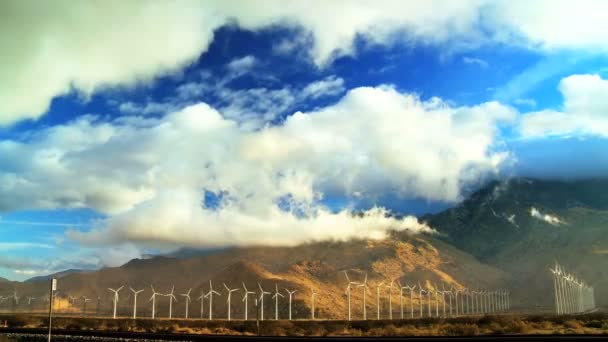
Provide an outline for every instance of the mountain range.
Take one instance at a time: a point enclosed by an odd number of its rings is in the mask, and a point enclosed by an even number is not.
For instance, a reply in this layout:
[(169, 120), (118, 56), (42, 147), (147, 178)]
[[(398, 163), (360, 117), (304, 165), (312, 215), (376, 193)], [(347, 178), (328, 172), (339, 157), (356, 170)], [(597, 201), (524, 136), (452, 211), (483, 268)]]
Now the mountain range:
[[(140, 315), (150, 316), (151, 284), (157, 291), (167, 294), (174, 285), (178, 302), (173, 305), (174, 316), (183, 316), (186, 298), (180, 295), (192, 288), (191, 316), (200, 316), (200, 303), (196, 299), (209, 288), (209, 280), (222, 295), (214, 300), (214, 316), (223, 318), (226, 313), (226, 297), (223, 282), (230, 288), (240, 288), (232, 297), (232, 317), (243, 316), (243, 282), (250, 291), (258, 291), (258, 282), (266, 291), (274, 293), (276, 287), (286, 296), (285, 288), (296, 291), (293, 309), (295, 317), (310, 317), (311, 291), (316, 292), (316, 317), (344, 318), (347, 310), (345, 269), (352, 281), (362, 282), (368, 276), (367, 305), (368, 314), (376, 310), (375, 294), (379, 285), (396, 278), (402, 285), (421, 285), (427, 288), (471, 287), (476, 288), (506, 288), (512, 292), (512, 307), (519, 309), (550, 308), (552, 304), (552, 282), (548, 268), (556, 261), (596, 288), (596, 303), (604, 306), (608, 304), (608, 229), (608, 179), (565, 181), (552, 181), (518, 178), (489, 183), (458, 205), (437, 214), (421, 216), (437, 233), (392, 232), (385, 240), (318, 241), (291, 247), (254, 246), (201, 251), (194, 249), (182, 250), (169, 255), (133, 260), (121, 266), (89, 272), (73, 270), (62, 273), (59, 282), (59, 305), (64, 305), (64, 310), (81, 310), (79, 302), (71, 304), (64, 298), (69, 294), (76, 297), (100, 298), (99, 303), (89, 303), (89, 310), (109, 313), (111, 307), (109, 287), (127, 286), (120, 294), (119, 313), (126, 315), (132, 311), (132, 298), (128, 286), (145, 290), (139, 297)], [(0, 296), (17, 289), (23, 295), (43, 296), (48, 290), (48, 277), (40, 277), (24, 282), (0, 282)], [(352, 290), (353, 316), (362, 316), (363, 290), (357, 287)], [(159, 317), (167, 315), (169, 297), (158, 297), (156, 311)], [(382, 310), (386, 315), (388, 308), (388, 287), (382, 286)], [(272, 297), (266, 296), (265, 317), (274, 317)], [(397, 316), (399, 288), (393, 289), (393, 312)], [(278, 315), (285, 318), (288, 308), (282, 304)], [(255, 315), (252, 296), (249, 307), (250, 318)], [(209, 307), (203, 307), (206, 316)]]

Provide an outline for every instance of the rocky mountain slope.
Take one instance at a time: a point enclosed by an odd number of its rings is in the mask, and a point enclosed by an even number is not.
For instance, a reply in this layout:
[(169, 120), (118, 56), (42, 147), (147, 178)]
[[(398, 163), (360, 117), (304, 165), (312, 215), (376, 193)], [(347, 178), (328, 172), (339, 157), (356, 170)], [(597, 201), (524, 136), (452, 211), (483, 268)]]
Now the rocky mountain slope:
[[(127, 286), (144, 290), (138, 299), (140, 316), (151, 316), (151, 284), (164, 295), (174, 286), (178, 302), (173, 305), (173, 316), (184, 317), (186, 298), (180, 295), (192, 287), (190, 316), (200, 316), (201, 306), (197, 298), (209, 289), (209, 279), (222, 295), (214, 298), (214, 316), (226, 317), (226, 292), (222, 284), (239, 289), (232, 297), (232, 317), (243, 317), (243, 282), (250, 291), (257, 291), (259, 282), (265, 291), (274, 292), (275, 285), (286, 296), (285, 288), (297, 291), (293, 308), (294, 318), (310, 317), (311, 291), (318, 293), (316, 299), (317, 317), (346, 318), (346, 280), (342, 271), (347, 269), (352, 281), (362, 281), (368, 273), (367, 314), (375, 313), (375, 294), (377, 284), (398, 280), (404, 284), (421, 284), (427, 288), (441, 287), (506, 288), (512, 290), (512, 306), (527, 309), (541, 307), (550, 308), (552, 304), (552, 283), (548, 267), (556, 260), (596, 288), (596, 302), (604, 306), (608, 302), (608, 180), (593, 180), (566, 182), (515, 179), (490, 183), (459, 205), (435, 215), (428, 215), (421, 218), (439, 232), (431, 235), (396, 232), (384, 241), (366, 241), (361, 240), (315, 242), (292, 247), (264, 247), (232, 248), (201, 252), (192, 250), (146, 259), (135, 259), (120, 267), (103, 269), (95, 272), (64, 274), (59, 280), (59, 310), (77, 312), (82, 310), (82, 299), (69, 304), (67, 296), (94, 298), (88, 302), (89, 314), (98, 311), (107, 315), (111, 312), (110, 287), (115, 288), (124, 285), (119, 301), (119, 314), (128, 315), (132, 312), (133, 297)], [(6, 296), (15, 289), (22, 295), (43, 296), (48, 290), (48, 279), (0, 284), (0, 295)], [(352, 290), (353, 317), (362, 317), (362, 287)], [(157, 297), (157, 317), (168, 316), (168, 296)], [(264, 306), (264, 317), (274, 317), (274, 301), (267, 295)], [(384, 316), (388, 315), (388, 289), (383, 287), (381, 304)], [(286, 317), (288, 308), (285, 297), (280, 299), (279, 317)], [(394, 316), (398, 315), (398, 290), (395, 286), (392, 299)], [(253, 296), (249, 298), (249, 316), (254, 317)], [(208, 316), (208, 301), (204, 300), (203, 315)], [(0, 304), (0, 310), (6, 310), (8, 303)], [(22, 300), (20, 309), (27, 309)]]

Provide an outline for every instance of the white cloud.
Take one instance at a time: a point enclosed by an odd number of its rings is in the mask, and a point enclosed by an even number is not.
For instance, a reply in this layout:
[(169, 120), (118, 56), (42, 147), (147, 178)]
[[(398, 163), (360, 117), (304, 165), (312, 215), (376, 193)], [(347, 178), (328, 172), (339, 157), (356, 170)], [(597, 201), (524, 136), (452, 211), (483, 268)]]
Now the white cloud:
[(608, 12), (608, 2), (601, 0), (538, 0), (534, 1), (518, 0), (503, 0), (494, 2), (485, 12), (485, 19), (490, 25), (497, 40), (506, 42), (511, 44), (519, 42), (525, 45), (551, 51), (558, 49), (580, 49), (607, 52), (608, 48), (605, 42), (608, 40), (608, 24), (603, 15)]
[(488, 62), (483, 59), (465, 56), (462, 59), (465, 64), (476, 65), (483, 68), (487, 68), (489, 66)]
[(309, 98), (314, 99), (327, 96), (335, 96), (340, 94), (344, 92), (344, 81), (342, 78), (334, 76), (329, 76), (325, 78), (325, 79), (313, 82), (307, 85), (302, 91), (302, 96), (305, 98)]
[(243, 57), (235, 59), (228, 63), (227, 68), (232, 72), (237, 74), (241, 74), (247, 72), (257, 64), (257, 61), (255, 57), (251, 55), (248, 55)]
[(555, 216), (547, 214), (543, 214), (537, 209), (533, 207), (531, 207), (530, 211), (530, 215), (535, 218), (555, 226), (563, 224), (565, 224), (565, 222), (559, 218)]
[(39, 243), (21, 242), (0, 242), (0, 250), (12, 250), (16, 249), (37, 248), (41, 248), (50, 249), (55, 247), (48, 244)]
[[(373, 199), (382, 194), (392, 193), (403, 198), (426, 198), (430, 200), (458, 201), (461, 187), (499, 169), (509, 153), (494, 150), (498, 124), (514, 120), (514, 109), (491, 102), (472, 107), (452, 107), (437, 98), (422, 102), (416, 95), (400, 93), (388, 86), (374, 88), (358, 88), (350, 91), (337, 103), (310, 113), (297, 113), (287, 118), (283, 125), (248, 132), (207, 105), (198, 104), (156, 119), (116, 120), (112, 122), (100, 122), (91, 116), (38, 132), (25, 143), (11, 140), (0, 141), (0, 153), (3, 157), (0, 173), (0, 189), (15, 196), (0, 202), (1, 210), (88, 207), (109, 214), (108, 220), (99, 222), (90, 233), (72, 230), (69, 237), (90, 243), (104, 242), (170, 243), (208, 245), (263, 243), (295, 243), (311, 239), (362, 237), (380, 237), (388, 229), (428, 230), (413, 218), (398, 219), (387, 217), (383, 208), (370, 209), (361, 217), (350, 215), (348, 208), (334, 214), (318, 202), (328, 191)], [(218, 211), (201, 206), (203, 188), (213, 192), (225, 191), (229, 198)], [(286, 198), (292, 210), (281, 210), (276, 202)]]
[(535, 100), (534, 99), (526, 98), (518, 98), (514, 100), (513, 99), (513, 103), (517, 105), (524, 106), (532, 107), (536, 107), (537, 104)]
[(527, 113), (521, 118), (520, 129), (521, 135), (525, 137), (541, 137), (549, 135), (557, 135), (588, 134), (604, 136), (608, 136), (608, 80), (604, 80), (598, 75), (572, 75), (561, 80), (559, 88), (564, 98), (563, 108), (561, 111), (555, 110), (545, 110)]
[(302, 47), (309, 49), (302, 54), (311, 56), (318, 67), (327, 66), (335, 57), (354, 54), (354, 40), (358, 35), (371, 44), (389, 45), (396, 41), (429, 44), (447, 43), (456, 46), (473, 46), (492, 40), (550, 50), (561, 48), (579, 48), (605, 52), (608, 30), (602, 14), (608, 11), (606, 1), (533, 1), (442, 0), (422, 1), (385, 0), (381, 1), (267, 0), (262, 7), (256, 1), (198, 1), (192, 0), (170, 1), (125, 1), (111, 0), (98, 2), (58, 0), (51, 3), (31, 0), (8, 0), (0, 3), (3, 19), (0, 23), (0, 44), (3, 48), (0, 67), (0, 125), (7, 125), (26, 118), (36, 119), (46, 111), (52, 99), (74, 89), (86, 97), (102, 87), (130, 85), (182, 68), (207, 50), (215, 29), (228, 23), (235, 23), (243, 28), (254, 30), (273, 25), (296, 27), (303, 30), (304, 44), (297, 40), (290, 44), (278, 41), (276, 49), (284, 53)]
[(194, 60), (207, 46), (212, 38), (212, 29), (221, 23), (213, 14), (202, 9), (200, 3), (195, 1), (170, 2), (166, 1), (128, 1), (76, 2), (61, 0), (52, 3), (32, 0), (11, 0), (0, 3), (0, 11), (3, 15), (0, 25), (0, 41), (3, 51), (0, 64), (0, 125), (5, 125), (26, 118), (37, 118), (46, 111), (53, 97), (69, 92), (72, 87), (87, 96), (101, 87), (116, 85), (128, 85), (147, 80), (156, 75), (174, 70)]

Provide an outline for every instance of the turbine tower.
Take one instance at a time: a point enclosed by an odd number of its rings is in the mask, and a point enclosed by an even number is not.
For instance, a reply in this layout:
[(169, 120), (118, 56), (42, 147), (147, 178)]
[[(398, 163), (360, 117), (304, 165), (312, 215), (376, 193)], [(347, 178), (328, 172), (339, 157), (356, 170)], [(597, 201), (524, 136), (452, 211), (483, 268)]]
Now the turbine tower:
[(230, 289), (224, 282), (223, 285), (227, 291), (227, 318), (230, 322), (231, 318), (231, 293), (239, 290), (238, 288), (232, 289)]
[(420, 318), (424, 317), (423, 316), (423, 293), (427, 294), (426, 293), (426, 290), (423, 289), (420, 283), (421, 282), (418, 282), (419, 294), (419, 298), (420, 314)]
[(154, 287), (151, 284), (152, 295), (149, 301), (153, 302), (152, 303), (152, 319), (156, 318), (155, 317), (155, 301), (156, 295), (163, 295), (155, 291)]
[(291, 291), (285, 288), (285, 290), (288, 294), (289, 298), (289, 311), (288, 309), (289, 316), (289, 320), (292, 320), (292, 299), (297, 291), (298, 290), (295, 290)]
[(278, 320), (278, 297), (285, 297), (279, 292), (278, 288), (278, 284), (275, 283), (275, 292), (273, 296), (272, 295), (272, 299), (275, 299), (275, 320)]
[(363, 320), (367, 320), (366, 311), (366, 294), (368, 286), (367, 285), (367, 272), (365, 275), (364, 282), (356, 286), (358, 287), (362, 287), (363, 289)]
[(209, 280), (210, 289), (208, 293), (203, 297), (207, 298), (208, 296), (209, 300), (209, 320), (212, 320), (212, 303), (213, 303), (212, 299), (214, 294), (219, 296), (221, 294), (213, 289), (211, 280)]
[(407, 284), (406, 289), (408, 289), (410, 294), (410, 318), (413, 319), (414, 317), (414, 305), (413, 294), (416, 287), (416, 285), (412, 286), (408, 285)]
[(191, 288), (185, 293), (179, 295), (185, 297), (186, 300), (185, 305), (185, 319), (188, 319), (189, 308), (189, 304), (191, 301), (191, 299), (190, 294), (192, 289)]
[(394, 283), (394, 280), (391, 280), (390, 284), (388, 285), (387, 286), (389, 290), (389, 320), (392, 320), (392, 291)]
[(264, 291), (259, 282), (258, 285), (258, 286), (260, 290), (260, 296), (259, 300), (260, 308), (260, 320), (263, 321), (264, 319), (264, 295), (268, 294), (268, 295), (272, 293)]
[(172, 288), (170, 293), (164, 295), (164, 296), (169, 297), (169, 319), (172, 319), (172, 305), (173, 301), (177, 302), (177, 300), (175, 296), (174, 295), (174, 285), (172, 285)]
[(113, 319), (116, 319), (117, 304), (119, 299), (119, 292), (124, 286), (125, 285), (121, 286), (117, 289), (107, 288), (111, 291), (114, 292), (113, 303)]
[(245, 312), (244, 319), (247, 320), (248, 318), (248, 295), (250, 294), (254, 294), (255, 296), (255, 292), (251, 291), (248, 291), (248, 289), (246, 287), (244, 282), (243, 281), (244, 296), (242, 300), (244, 303), (245, 301)]
[(136, 319), (137, 301), (137, 298), (138, 294), (144, 291), (143, 289), (139, 290), (135, 290), (131, 287), (129, 287), (130, 291), (132, 292), (134, 296), (133, 313), (133, 319)]
[(351, 286), (354, 285), (358, 285), (360, 284), (356, 282), (352, 282), (349, 278), (346, 270), (342, 272), (344, 272), (346, 279), (348, 283), (347, 287), (345, 292), (347, 296), (348, 308), (348, 319), (350, 322), (351, 318)]
[(380, 320), (380, 310), (381, 312), (380, 303), (380, 288), (384, 286), (384, 282), (380, 282), (382, 283), (376, 285), (377, 291), (377, 297), (376, 295), (377, 303), (377, 320)]
[[(86, 303), (91, 300), (91, 299), (85, 296), (82, 296), (83, 302), (83, 316), (87, 317), (86, 316), (86, 308), (87, 304)], [(28, 299), (30, 298), (34, 298), (32, 297), (28, 297)]]
[(311, 319), (314, 320), (315, 320), (315, 298), (317, 294), (313, 291), (315, 290), (311, 290)]
[(200, 312), (200, 317), (202, 320), (204, 313), (204, 301), (205, 295), (203, 291), (200, 296), (196, 299), (201, 301)]

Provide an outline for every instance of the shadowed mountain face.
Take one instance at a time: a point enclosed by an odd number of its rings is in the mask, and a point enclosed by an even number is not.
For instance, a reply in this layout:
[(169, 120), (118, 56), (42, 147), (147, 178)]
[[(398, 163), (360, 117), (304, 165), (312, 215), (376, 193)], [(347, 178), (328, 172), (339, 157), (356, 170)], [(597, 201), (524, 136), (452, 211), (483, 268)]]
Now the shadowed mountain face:
[(509, 181), (493, 182), (474, 194), (460, 205), (438, 214), (422, 218), (440, 232), (442, 240), (475, 256), (481, 261), (503, 270), (510, 274), (516, 282), (512, 285), (520, 291), (519, 296), (524, 303), (548, 305), (547, 296), (536, 295), (543, 289), (549, 289), (550, 277), (548, 267), (557, 261), (569, 270), (595, 287), (597, 302), (601, 305), (608, 303), (608, 270), (608, 179), (602, 179), (566, 182), (525, 179), (514, 179)]
[[(87, 296), (94, 299), (88, 303), (88, 313), (110, 314), (112, 306), (109, 288), (125, 287), (120, 293), (118, 308), (121, 315), (132, 314), (133, 296), (128, 286), (144, 290), (138, 297), (139, 316), (151, 316), (151, 286), (164, 295), (174, 286), (178, 302), (173, 304), (173, 317), (185, 316), (185, 293), (191, 288), (190, 317), (200, 317), (201, 301), (196, 299), (209, 290), (209, 279), (220, 295), (213, 298), (213, 317), (226, 317), (227, 297), (223, 282), (230, 288), (239, 288), (231, 297), (232, 318), (240, 318), (244, 316), (243, 284), (259, 298), (259, 283), (265, 291), (274, 293), (277, 287), (285, 297), (280, 297), (279, 316), (285, 318), (288, 310), (286, 289), (297, 290), (293, 304), (293, 316), (299, 318), (310, 317), (311, 291), (316, 292), (317, 318), (345, 318), (347, 310), (345, 270), (349, 270), (350, 280), (362, 282), (368, 272), (367, 315), (375, 311), (376, 285), (395, 279), (404, 284), (419, 284), (427, 288), (438, 287), (510, 288), (513, 305), (525, 308), (540, 306), (549, 307), (553, 300), (548, 267), (556, 260), (596, 288), (596, 300), (601, 306), (607, 303), (608, 237), (608, 179), (570, 182), (554, 182), (524, 179), (490, 183), (458, 206), (440, 213), (423, 217), (440, 234), (430, 235), (395, 232), (390, 238), (380, 241), (315, 242), (293, 247), (265, 247), (231, 248), (214, 251), (191, 251), (146, 259), (135, 259), (120, 267), (103, 269), (95, 272), (64, 274), (59, 280), (59, 300), (64, 310), (81, 311), (84, 303), (79, 299), (72, 303), (65, 299), (69, 295), (76, 297)], [(48, 280), (42, 280), (0, 286), (0, 295), (7, 295), (16, 288), (20, 295), (43, 296), (48, 290)], [(353, 317), (362, 317), (363, 290), (359, 287), (352, 290)], [(168, 317), (168, 296), (156, 296), (156, 317)], [(274, 319), (274, 300), (269, 296), (264, 296), (264, 317)], [(384, 299), (381, 303), (384, 315), (388, 315), (388, 288), (382, 288)], [(397, 316), (399, 288), (395, 286), (393, 293), (393, 313)], [(253, 294), (249, 298), (249, 318), (255, 317), (254, 298)], [(209, 303), (205, 298), (202, 309), (203, 315), (208, 317)], [(28, 308), (21, 302), (21, 309)]]

